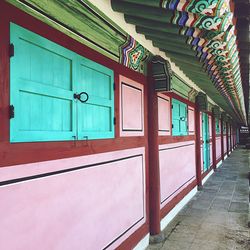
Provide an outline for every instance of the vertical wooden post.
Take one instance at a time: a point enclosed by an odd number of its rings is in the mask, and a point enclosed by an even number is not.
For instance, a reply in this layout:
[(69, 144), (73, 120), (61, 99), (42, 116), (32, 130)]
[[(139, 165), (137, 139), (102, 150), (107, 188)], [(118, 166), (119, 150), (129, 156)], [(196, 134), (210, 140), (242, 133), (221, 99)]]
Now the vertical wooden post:
[(224, 159), (224, 145), (223, 130), (223, 120), (221, 117), (221, 157), (223, 161)]
[(161, 231), (160, 228), (160, 176), (159, 161), (158, 124), (158, 102), (157, 95), (154, 89), (154, 81), (151, 75), (151, 64), (148, 67), (149, 74), (148, 79), (148, 86), (147, 84), (148, 90), (148, 137), (149, 159), (149, 206), (150, 234), (154, 236), (159, 235)]
[(228, 128), (229, 124), (227, 122), (226, 125), (226, 148), (227, 156), (229, 156), (229, 139), (228, 141), (229, 137), (229, 129)]
[(215, 118), (213, 114), (212, 117), (212, 155), (213, 169), (216, 169), (216, 135)]
[(195, 116), (195, 125), (196, 143), (196, 176), (198, 189), (201, 189), (202, 187), (201, 170), (201, 141), (200, 136), (201, 130), (200, 117), (200, 113), (198, 105), (196, 103)]

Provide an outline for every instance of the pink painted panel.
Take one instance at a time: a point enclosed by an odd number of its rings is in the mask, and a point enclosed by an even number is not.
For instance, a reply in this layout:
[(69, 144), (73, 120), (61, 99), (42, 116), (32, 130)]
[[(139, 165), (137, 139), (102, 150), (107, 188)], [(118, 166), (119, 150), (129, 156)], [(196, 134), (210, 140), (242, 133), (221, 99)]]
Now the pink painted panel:
[(194, 135), (195, 133), (195, 117), (194, 108), (190, 106), (188, 106), (188, 125), (189, 135)]
[(195, 141), (189, 141), (187, 142), (175, 143), (160, 145), (159, 150), (160, 172), (160, 178), (161, 200), (161, 208), (165, 205), (176, 195), (182, 190), (191, 182), (194, 180), (196, 174), (195, 161)]
[(17, 165), (0, 168), (0, 182), (13, 179), (22, 178), (28, 176), (38, 175), (41, 174), (53, 172), (61, 170), (66, 170), (68, 169), (86, 165), (100, 163), (107, 161), (113, 160), (126, 157), (130, 157), (132, 153), (133, 154), (140, 154), (145, 148), (140, 148), (136, 149), (129, 149), (97, 154), (84, 156), (67, 158), (56, 160), (47, 161), (25, 164)]
[(221, 137), (216, 137), (216, 159), (217, 161), (220, 157), (221, 159)]
[(211, 167), (213, 162), (212, 149), (212, 143), (210, 143), (210, 165)]
[(143, 136), (144, 134), (144, 100), (143, 102), (144, 94), (143, 85), (123, 76), (119, 76), (120, 82), (120, 136)]
[(227, 151), (227, 149), (226, 140), (227, 140), (226, 135), (223, 135), (223, 139), (224, 149), (224, 155)]
[(205, 172), (204, 171), (204, 167), (203, 156), (203, 143), (201, 146), (201, 150), (200, 148), (201, 152), (201, 173)]
[(202, 121), (202, 112), (198, 112), (200, 113), (200, 137), (202, 141), (202, 128), (203, 130)]
[[(140, 149), (132, 149), (131, 152), (136, 154), (124, 159), (123, 158), (113, 159), (110, 153), (109, 163), (100, 164), (61, 174), (57, 174), (4, 186), (0, 187), (0, 198), (1, 202), (0, 207), (1, 218), (0, 237), (0, 249), (16, 250), (31, 249), (42, 250), (47, 249), (64, 250), (81, 249), (92, 250), (105, 248), (114, 249), (126, 238), (137, 229), (145, 222), (145, 181), (144, 150)], [(95, 156), (88, 156), (91, 158)]]
[(212, 119), (211, 115), (207, 116), (209, 117), (209, 137), (212, 138)]
[(170, 130), (170, 125), (171, 121), (170, 116), (171, 109), (170, 108), (170, 98), (162, 94), (159, 94), (158, 97), (158, 117), (159, 131), (159, 135), (170, 135), (171, 131)]

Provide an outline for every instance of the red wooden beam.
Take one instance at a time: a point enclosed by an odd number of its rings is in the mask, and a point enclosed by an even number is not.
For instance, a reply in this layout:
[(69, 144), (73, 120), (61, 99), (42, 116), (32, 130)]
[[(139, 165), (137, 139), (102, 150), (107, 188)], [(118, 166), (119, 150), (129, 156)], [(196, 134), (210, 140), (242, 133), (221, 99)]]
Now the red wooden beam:
[(215, 118), (212, 114), (212, 163), (213, 169), (216, 169), (216, 133), (215, 122)]
[(201, 188), (202, 186), (201, 166), (201, 145), (200, 134), (201, 130), (200, 117), (200, 112), (197, 104), (196, 106), (195, 118), (195, 122), (196, 146), (196, 175), (198, 188)]
[(228, 129), (229, 125), (230, 124), (226, 123), (226, 145), (227, 151), (226, 152), (228, 157), (229, 155), (229, 140), (228, 142), (229, 134), (229, 127)]
[(224, 142), (223, 127), (223, 119), (221, 119), (221, 157), (223, 161), (224, 159)]
[(150, 227), (149, 225), (150, 230), (150, 234), (154, 236), (159, 235), (161, 231), (160, 228), (160, 221), (161, 217), (160, 212), (160, 180), (159, 157), (159, 153), (158, 130), (158, 100), (157, 95), (154, 89), (153, 79), (150, 75), (151, 69), (150, 63), (148, 67), (149, 72), (148, 81), (148, 139), (149, 161), (149, 207)]

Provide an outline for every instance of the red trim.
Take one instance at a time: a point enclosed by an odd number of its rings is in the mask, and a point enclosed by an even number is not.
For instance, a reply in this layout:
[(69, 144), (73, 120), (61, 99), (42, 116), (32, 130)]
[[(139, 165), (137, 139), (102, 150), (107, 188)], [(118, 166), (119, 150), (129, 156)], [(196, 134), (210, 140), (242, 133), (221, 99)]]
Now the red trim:
[(223, 120), (222, 119), (220, 120), (221, 124), (221, 152), (222, 160), (224, 160), (224, 144), (223, 129)]
[(185, 188), (179, 193), (161, 209), (161, 218), (163, 218), (178, 204), (192, 189), (197, 185), (197, 181), (195, 180), (192, 182)]
[(159, 153), (158, 130), (158, 99), (157, 94), (154, 89), (153, 78), (149, 76), (151, 76), (151, 66), (149, 63), (148, 68), (149, 75), (148, 80), (148, 100), (150, 100), (148, 103), (148, 141), (149, 163), (149, 188), (150, 186), (149, 195), (149, 205), (150, 213), (149, 211), (150, 219), (150, 235), (156, 235), (161, 232), (160, 227), (160, 178), (159, 157)]
[(228, 142), (229, 136), (229, 127), (228, 129), (229, 124), (227, 122), (226, 124), (226, 153), (229, 157), (229, 140)]
[(200, 117), (200, 112), (197, 105), (195, 115), (195, 122), (196, 140), (196, 172), (197, 184), (198, 186), (202, 186), (201, 173), (201, 141), (200, 134), (201, 130)]
[(175, 143), (182, 142), (191, 141), (195, 141), (195, 135), (190, 135), (186, 136), (159, 136), (159, 143), (160, 145), (164, 144)]
[(215, 124), (216, 126), (215, 121), (216, 123), (215, 118), (212, 114), (212, 120), (211, 118), (212, 126), (212, 157), (213, 169), (216, 169), (216, 129)]
[(165, 92), (164, 94), (171, 98), (177, 99), (178, 100), (194, 108), (195, 108), (195, 103), (192, 102), (187, 99), (184, 98), (173, 92)]
[(149, 225), (147, 224), (145, 224), (137, 230), (130, 236), (120, 245), (115, 249), (120, 250), (122, 250), (133, 249), (138, 243), (141, 240), (147, 235), (149, 230)]

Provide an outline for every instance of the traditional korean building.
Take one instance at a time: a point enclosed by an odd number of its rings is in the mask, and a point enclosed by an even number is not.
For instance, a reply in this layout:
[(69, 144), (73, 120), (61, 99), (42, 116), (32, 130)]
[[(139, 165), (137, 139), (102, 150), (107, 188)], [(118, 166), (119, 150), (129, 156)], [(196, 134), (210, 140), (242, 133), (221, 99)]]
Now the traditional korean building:
[(196, 193), (210, 176), (237, 146), (240, 125), (247, 125), (249, 89), (249, 41), (246, 50), (241, 28), (245, 19), (240, 17), (236, 1), (222, 0), (201, 1), (195, 0), (147, 0), (143, 1), (129, 0), (8, 0), (0, 2), (0, 212), (0, 249), (6, 250), (51, 249), (89, 250), (102, 249), (145, 249), (149, 243), (149, 239), (160, 240), (162, 231), (180, 210)]

